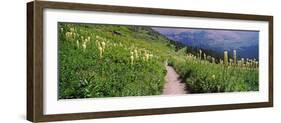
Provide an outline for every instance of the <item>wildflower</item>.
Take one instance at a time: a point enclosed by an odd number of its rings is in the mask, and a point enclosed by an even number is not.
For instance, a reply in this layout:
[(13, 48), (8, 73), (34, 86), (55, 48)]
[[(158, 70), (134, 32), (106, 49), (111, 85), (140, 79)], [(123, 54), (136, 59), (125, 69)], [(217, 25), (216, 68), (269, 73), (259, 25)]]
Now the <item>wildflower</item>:
[(257, 60), (255, 63), (255, 67), (258, 68), (259, 64), (259, 62)]
[(88, 42), (84, 41), (86, 42), (83, 42), (82, 46), (84, 51), (85, 51), (87, 45), (85, 44)]
[(70, 28), (70, 31), (73, 32), (76, 30), (74, 28)]
[(212, 63), (215, 63), (215, 59), (216, 58), (212, 57)]
[(69, 38), (71, 34), (71, 32), (66, 32), (65, 34), (67, 39), (68, 38)]
[(212, 78), (215, 79), (215, 75), (213, 73)]
[(253, 63), (252, 59), (249, 59), (248, 63), (249, 61), (249, 67), (252, 67), (253, 65)]
[(250, 64), (247, 60), (246, 65), (247, 68), (248, 66), (249, 68)]
[(205, 53), (203, 54), (204, 60), (206, 60), (206, 54)]
[(105, 42), (101, 42), (102, 47), (105, 47)]
[(223, 60), (222, 59), (219, 60), (221, 65), (222, 63), (223, 65)]
[(244, 58), (241, 58), (241, 66), (243, 67), (245, 63), (244, 60)]
[(233, 55), (234, 63), (236, 66), (237, 62), (237, 59), (236, 50), (233, 50)]
[(228, 65), (228, 52), (226, 51), (224, 51), (224, 64), (227, 65)]
[(233, 60), (231, 59), (229, 59), (230, 65), (232, 65), (233, 64)]
[(60, 29), (62, 33), (64, 29), (62, 28), (60, 28)]
[(147, 62), (149, 59), (150, 54), (149, 56), (149, 54), (145, 54), (146, 60)]
[(74, 37), (75, 33), (71, 32), (67, 32), (65, 33), (66, 37), (67, 40), (71, 40), (71, 42)]
[(202, 51), (200, 48), (199, 53), (199, 59), (201, 59)]
[(137, 48), (136, 50), (135, 48), (134, 53), (136, 58), (140, 57), (138, 55), (138, 53)]
[(73, 33), (73, 38), (76, 38), (76, 33)]
[(131, 58), (131, 64), (135, 63), (134, 62), (134, 56), (129, 57)]
[(101, 42), (102, 52), (104, 52), (105, 48), (105, 44), (106, 46), (105, 42)]
[(238, 66), (241, 66), (241, 60), (238, 60), (237, 62)]
[(98, 48), (99, 49), (100, 57), (101, 59), (103, 55), (103, 49), (100, 45)]
[(79, 42), (80, 41), (76, 40), (77, 48), (79, 48)]

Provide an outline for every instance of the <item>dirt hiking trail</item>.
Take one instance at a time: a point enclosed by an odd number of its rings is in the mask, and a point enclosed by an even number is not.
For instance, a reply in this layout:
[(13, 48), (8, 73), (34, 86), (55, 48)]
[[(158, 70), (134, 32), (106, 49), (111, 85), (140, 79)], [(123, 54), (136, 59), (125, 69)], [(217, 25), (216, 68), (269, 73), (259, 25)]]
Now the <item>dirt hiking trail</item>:
[(173, 95), (186, 94), (189, 92), (186, 89), (186, 84), (182, 82), (182, 80), (178, 77), (180, 77), (174, 69), (173, 67), (166, 65), (167, 74), (166, 74), (165, 78), (166, 82), (164, 86), (163, 95)]

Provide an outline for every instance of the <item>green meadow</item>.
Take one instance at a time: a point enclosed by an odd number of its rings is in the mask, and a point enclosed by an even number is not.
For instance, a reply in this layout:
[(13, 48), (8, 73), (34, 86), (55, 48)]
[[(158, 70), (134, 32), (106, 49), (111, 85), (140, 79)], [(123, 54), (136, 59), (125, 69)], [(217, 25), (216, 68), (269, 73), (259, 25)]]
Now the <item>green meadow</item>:
[(112, 25), (92, 24), (59, 23), (59, 40), (58, 38), (59, 48), (58, 53), (59, 57), (58, 61), (59, 67), (59, 99), (93, 98), (102, 97), (146, 96), (153, 95), (161, 95), (166, 82), (165, 77), (167, 73), (166, 65), (172, 66), (180, 76), (182, 80), (186, 85), (188, 90), (191, 94), (196, 93), (240, 92), (249, 91), (258, 91), (258, 61), (247, 59), (235, 59), (236, 56), (231, 56), (222, 52), (223, 58), (219, 58), (212, 56), (200, 49), (185, 46), (169, 39), (155, 31), (149, 27)]

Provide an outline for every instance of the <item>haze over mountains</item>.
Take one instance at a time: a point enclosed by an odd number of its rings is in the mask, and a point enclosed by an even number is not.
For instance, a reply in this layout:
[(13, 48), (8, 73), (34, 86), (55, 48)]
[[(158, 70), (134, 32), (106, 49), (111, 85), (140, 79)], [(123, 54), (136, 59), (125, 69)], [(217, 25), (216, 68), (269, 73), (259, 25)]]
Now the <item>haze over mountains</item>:
[(223, 53), (224, 50), (232, 51), (234, 49), (238, 50), (237, 51), (238, 58), (254, 58), (258, 59), (259, 45), (259, 32), (257, 31), (251, 31), (225, 30), (203, 29), (171, 28), (153, 27), (152, 29), (156, 31), (170, 39), (181, 43), (188, 46), (205, 49), (211, 50), (218, 53)]

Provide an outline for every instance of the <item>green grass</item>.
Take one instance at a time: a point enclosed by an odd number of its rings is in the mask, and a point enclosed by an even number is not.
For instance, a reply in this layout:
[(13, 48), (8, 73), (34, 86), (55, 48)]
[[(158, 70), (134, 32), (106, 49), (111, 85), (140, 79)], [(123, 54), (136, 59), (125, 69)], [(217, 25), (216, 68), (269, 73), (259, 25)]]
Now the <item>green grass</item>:
[[(147, 60), (145, 59), (144, 53), (155, 54), (156, 50), (144, 41), (144, 39), (149, 39), (149, 37), (144, 37), (136, 38), (127, 36), (133, 35), (128, 31), (128, 27), (122, 27), (122, 35), (113, 36), (111, 32), (118, 29), (114, 26), (74, 24), (76, 25), (60, 23), (60, 28), (59, 55), (59, 98), (67, 99), (72, 98), (108, 97), (132, 96), (155, 95), (161, 94), (164, 83), (164, 77), (166, 73), (164, 64), (159, 56), (152, 56)], [(100, 57), (99, 45), (97, 42), (105, 42), (104, 54)], [(133, 64), (130, 58), (131, 52), (137, 50), (138, 52), (138, 58), (134, 58)], [(71, 27), (77, 35), (67, 39), (66, 32), (71, 32)], [(86, 43), (87, 48), (83, 49), (83, 43), (89, 36), (91, 40)], [(158, 49), (162, 45), (157, 45)], [(164, 49), (168, 48), (163, 45)]]
[(144, 96), (151, 95), (158, 95), (162, 94), (166, 74), (165, 63), (168, 59), (170, 66), (171, 64), (185, 81), (192, 93), (234, 92), (239, 91), (258, 91), (258, 70), (253, 68), (244, 68), (211, 63), (202, 60), (186, 58), (187, 51), (184, 49), (178, 51), (172, 43), (168, 39), (152, 30), (151, 28), (147, 27), (124, 26), (110, 25), (84, 24), (59, 23), (59, 99), (89, 98), (102, 97)]
[(236, 66), (228, 66), (221, 64), (217, 64), (211, 63), (207, 61), (195, 59), (187, 59), (180, 56), (176, 57), (175, 57), (170, 61), (170, 65), (172, 65), (185, 81), (191, 93), (205, 93), (226, 92), (230, 92), (253, 91), (258, 91), (258, 70), (255, 68), (243, 68)]

